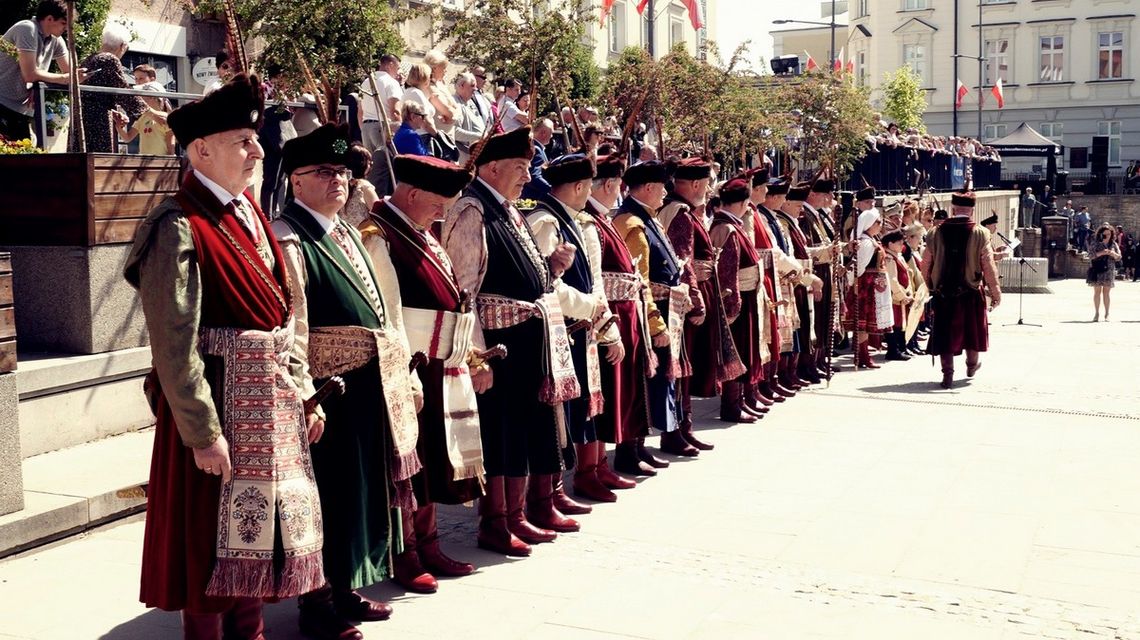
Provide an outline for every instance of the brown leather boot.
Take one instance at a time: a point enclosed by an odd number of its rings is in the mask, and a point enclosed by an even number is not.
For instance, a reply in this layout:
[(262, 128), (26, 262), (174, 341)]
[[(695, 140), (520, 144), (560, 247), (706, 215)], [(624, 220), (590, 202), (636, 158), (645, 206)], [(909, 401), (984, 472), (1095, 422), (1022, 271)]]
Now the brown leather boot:
[(693, 429), (693, 425), (691, 420), (681, 427), (680, 431), (682, 436), (687, 443), (699, 451), (705, 451), (714, 449), (714, 445), (699, 440), (695, 435)]
[(615, 502), (617, 498), (613, 492), (602, 483), (597, 474), (598, 443), (591, 443), (584, 445), (578, 445), (578, 463), (575, 470), (573, 481), (573, 491), (576, 496), (600, 502)]
[(696, 457), (700, 451), (688, 443), (683, 436), (680, 425), (677, 430), (667, 432), (662, 434), (660, 444), (661, 451), (674, 455), (685, 457)]
[(316, 640), (363, 640), (363, 633), (335, 608), (331, 587), (325, 587), (298, 597), (299, 616), (298, 622), (301, 633)]
[(869, 341), (864, 341), (859, 344), (858, 348), (859, 368), (876, 369), (881, 367), (875, 363), (870, 354)]
[(193, 613), (184, 609), (181, 613), (184, 640), (222, 640), (222, 633), (223, 615), (215, 613)]
[(477, 539), (477, 547), (513, 557), (525, 557), (531, 555), (531, 548), (512, 533), (507, 523), (508, 513), (506, 494), (506, 479), (502, 476), (486, 476), (486, 494), (479, 501), (480, 520)]
[(525, 520), (536, 527), (550, 531), (563, 533), (580, 531), (580, 524), (576, 521), (567, 517), (555, 507), (553, 493), (554, 474), (532, 474), (530, 478), (527, 494), (527, 507)]
[(413, 521), (417, 542), (417, 552), (424, 567), (435, 577), (460, 577), (468, 575), (474, 572), (475, 568), (472, 564), (455, 560), (447, 556), (442, 550), (440, 544), (436, 518), (436, 503), (430, 503), (421, 506), (414, 512)]
[(730, 381), (722, 384), (722, 388), (720, 408), (720, 420), (735, 423), (745, 423), (750, 424), (756, 422), (756, 417), (743, 411), (743, 402), (742, 387), (740, 383), (735, 381)]
[(615, 454), (613, 466), (614, 470), (636, 476), (650, 477), (658, 474), (655, 468), (642, 460), (638, 454), (638, 438), (620, 443), (615, 449)]
[(940, 386), (944, 389), (950, 389), (953, 387), (954, 367), (953, 355), (941, 355), (940, 358), (943, 377)]
[(393, 580), (407, 590), (414, 593), (433, 593), (437, 591), (438, 585), (435, 579), (423, 566), (417, 551), (417, 544), (418, 540), (415, 525), (415, 513), (406, 509), (402, 509), (401, 514), (403, 534), (403, 552), (392, 556), (393, 570)]
[(980, 361), (980, 352), (974, 351), (966, 351), (966, 376), (971, 379), (977, 371), (982, 365)]
[(388, 603), (367, 598), (349, 589), (333, 589), (332, 594), (333, 605), (338, 615), (346, 620), (359, 621), (380, 621), (390, 619), (393, 609)]
[(645, 438), (638, 438), (636, 447), (637, 457), (642, 461), (657, 469), (667, 468), (670, 463), (666, 460), (657, 457), (652, 454), (645, 445)]
[(602, 485), (611, 490), (623, 490), (636, 488), (638, 482), (621, 477), (609, 468), (608, 459), (605, 450), (605, 443), (598, 441), (598, 461), (595, 470), (595, 474)]
[(223, 640), (265, 640), (264, 632), (263, 601), (259, 598), (250, 598), (236, 598), (233, 606), (222, 616)]
[[(564, 481), (563, 474), (558, 473), (553, 475), (553, 500), (554, 508), (559, 512), (566, 515), (582, 515), (592, 513), (592, 508), (590, 505), (581, 503), (574, 500), (567, 495), (564, 489)], [(592, 442), (590, 445), (585, 445), (592, 447)], [(581, 460), (579, 457), (579, 465)]]
[[(524, 542), (531, 545), (555, 541), (557, 535), (555, 531), (539, 527), (529, 522), (524, 510), (524, 506), (527, 496), (527, 489), (528, 477), (506, 477), (507, 519), (507, 526), (511, 533)], [(550, 491), (550, 476), (536, 476), (533, 478), (545, 477), (546, 492)]]

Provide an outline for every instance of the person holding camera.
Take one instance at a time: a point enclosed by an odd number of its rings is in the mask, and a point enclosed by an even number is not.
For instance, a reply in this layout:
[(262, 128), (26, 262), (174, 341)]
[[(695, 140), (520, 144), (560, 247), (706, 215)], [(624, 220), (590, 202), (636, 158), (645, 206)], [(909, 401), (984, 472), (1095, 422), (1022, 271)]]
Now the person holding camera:
[(1104, 319), (1108, 322), (1110, 307), (1110, 293), (1116, 277), (1116, 261), (1121, 259), (1120, 247), (1117, 241), (1116, 230), (1109, 224), (1103, 222), (1097, 230), (1089, 254), (1091, 262), (1086, 279), (1087, 284), (1093, 288), (1093, 297), (1095, 312), (1093, 322), (1099, 322), (1101, 302), (1103, 298), (1105, 313)]

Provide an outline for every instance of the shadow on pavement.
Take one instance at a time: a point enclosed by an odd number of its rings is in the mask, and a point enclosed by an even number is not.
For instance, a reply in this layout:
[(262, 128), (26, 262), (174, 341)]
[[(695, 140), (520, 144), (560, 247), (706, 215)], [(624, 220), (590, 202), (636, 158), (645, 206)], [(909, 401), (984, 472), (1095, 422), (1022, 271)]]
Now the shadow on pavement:
[[(946, 391), (940, 388), (940, 379), (923, 380), (904, 383), (857, 388), (859, 391), (870, 394), (885, 393), (923, 394)], [(951, 390), (970, 386), (971, 379), (962, 377), (954, 379), (954, 386)]]

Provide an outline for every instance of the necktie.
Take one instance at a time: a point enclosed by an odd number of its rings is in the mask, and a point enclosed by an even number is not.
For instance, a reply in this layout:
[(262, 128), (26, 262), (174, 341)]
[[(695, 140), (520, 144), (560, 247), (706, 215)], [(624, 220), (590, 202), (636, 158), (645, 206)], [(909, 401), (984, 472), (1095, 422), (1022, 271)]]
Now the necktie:
[(256, 245), (260, 242), (260, 236), (255, 216), (245, 203), (244, 198), (240, 197), (235, 199), (231, 202), (237, 217), (250, 234)]

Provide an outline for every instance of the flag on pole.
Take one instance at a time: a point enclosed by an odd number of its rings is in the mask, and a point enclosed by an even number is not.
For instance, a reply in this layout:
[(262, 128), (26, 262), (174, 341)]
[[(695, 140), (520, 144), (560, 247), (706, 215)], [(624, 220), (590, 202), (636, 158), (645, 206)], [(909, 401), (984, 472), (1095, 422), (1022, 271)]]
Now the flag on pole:
[(691, 24), (694, 30), (699, 30), (704, 26), (699, 5), (698, 0), (682, 0), (682, 2), (687, 8)]
[(846, 72), (849, 74), (855, 74), (855, 63), (853, 59), (848, 59), (846, 66)]
[(602, 0), (602, 3), (600, 17), (600, 25), (604, 26), (607, 17), (612, 9), (612, 7), (616, 0)]
[(838, 72), (842, 70), (843, 66), (843, 60), (845, 49), (845, 47), (841, 47), (841, 49), (833, 63), (833, 72)]
[[(638, 5), (637, 3), (636, 9), (639, 14), (643, 14), (648, 4), (649, 0), (639, 0)], [(611, 0), (610, 4), (612, 4), (612, 0)]]
[(1002, 83), (1002, 79), (999, 77), (991, 90), (991, 92), (997, 101), (998, 108), (1000, 109), (1004, 107), (1004, 100)]
[(964, 97), (969, 93), (968, 89), (964, 83), (959, 78), (957, 81), (955, 106), (960, 109), (962, 105)]
[(811, 71), (818, 68), (818, 65), (814, 59), (806, 49), (805, 52), (806, 57), (807, 55), (806, 68), (807, 71)]

